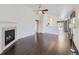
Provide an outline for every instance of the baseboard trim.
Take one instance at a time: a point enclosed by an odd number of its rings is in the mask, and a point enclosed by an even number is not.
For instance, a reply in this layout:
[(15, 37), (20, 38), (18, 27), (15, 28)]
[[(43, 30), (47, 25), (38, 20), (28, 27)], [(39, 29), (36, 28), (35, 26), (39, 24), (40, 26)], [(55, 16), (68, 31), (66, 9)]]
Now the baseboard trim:
[(75, 41), (72, 41), (74, 46), (74, 48), (76, 51), (77, 55), (79, 55), (78, 49), (77, 48), (74, 42)]
[(15, 43), (18, 39), (16, 39), (13, 41), (8, 45), (1, 51), (0, 50), (0, 54), (1, 54), (9, 47)]

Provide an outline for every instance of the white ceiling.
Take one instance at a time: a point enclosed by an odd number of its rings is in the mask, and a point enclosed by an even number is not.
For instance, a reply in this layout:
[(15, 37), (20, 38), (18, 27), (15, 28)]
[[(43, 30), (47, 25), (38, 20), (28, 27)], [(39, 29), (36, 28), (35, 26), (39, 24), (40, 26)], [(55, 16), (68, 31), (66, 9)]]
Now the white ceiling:
[[(74, 9), (79, 6), (79, 5), (75, 4), (42, 4), (43, 9), (44, 8), (47, 8), (48, 10), (48, 14), (51, 14), (57, 16), (66, 16), (70, 15), (70, 14), (72, 11)], [(29, 6), (27, 7), (32, 8), (32, 10), (36, 10), (38, 8), (39, 4), (28, 4), (24, 6)]]

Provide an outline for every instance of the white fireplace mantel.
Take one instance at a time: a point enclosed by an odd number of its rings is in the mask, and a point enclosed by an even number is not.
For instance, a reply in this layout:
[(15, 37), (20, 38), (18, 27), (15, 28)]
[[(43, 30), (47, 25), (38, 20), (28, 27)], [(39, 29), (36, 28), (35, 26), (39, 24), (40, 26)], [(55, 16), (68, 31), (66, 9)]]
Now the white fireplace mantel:
[[(10, 27), (3, 27), (2, 30), (2, 50), (5, 50), (6, 49), (12, 44), (16, 41), (17, 33), (16, 35), (17, 31), (17, 27), (12, 27), (14, 26)], [(9, 30), (13, 30), (11, 29), (15, 29), (15, 39), (7, 45), (5, 47), (5, 31)]]
[[(8, 20), (7, 18), (5, 19), (0, 20), (0, 54), (7, 48), (17, 40), (18, 39), (16, 39), (6, 46), (4, 46), (4, 37), (3, 39), (4, 35), (3, 34), (5, 30), (8, 30), (13, 28), (16, 29), (15, 32), (16, 32), (15, 35), (18, 36), (16, 35), (17, 33), (17, 23), (18, 25), (17, 21), (8, 21), (11, 19)], [(15, 38), (17, 38), (16, 36)], [(6, 19), (7, 19), (7, 20), (6, 21)]]

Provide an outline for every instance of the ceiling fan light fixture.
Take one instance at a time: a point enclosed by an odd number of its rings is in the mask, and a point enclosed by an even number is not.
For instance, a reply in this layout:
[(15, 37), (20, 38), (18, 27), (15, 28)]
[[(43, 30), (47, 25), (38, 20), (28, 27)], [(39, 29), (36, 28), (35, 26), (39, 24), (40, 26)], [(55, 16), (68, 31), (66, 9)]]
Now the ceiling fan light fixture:
[(38, 11), (38, 15), (42, 15), (43, 14), (42, 11)]
[(46, 11), (47, 13), (48, 9), (43, 9), (40, 4), (37, 10), (33, 10), (37, 12), (35, 13), (39, 15), (45, 14)]

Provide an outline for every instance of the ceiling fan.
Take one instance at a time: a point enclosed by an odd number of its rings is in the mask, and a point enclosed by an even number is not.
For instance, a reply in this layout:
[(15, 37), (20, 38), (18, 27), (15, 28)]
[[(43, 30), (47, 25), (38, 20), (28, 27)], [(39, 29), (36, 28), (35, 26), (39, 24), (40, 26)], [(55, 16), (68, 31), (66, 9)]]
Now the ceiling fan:
[(41, 5), (40, 4), (37, 10), (33, 10), (36, 11), (37, 14), (45, 14), (46, 11), (47, 13), (48, 9), (42, 9)]

